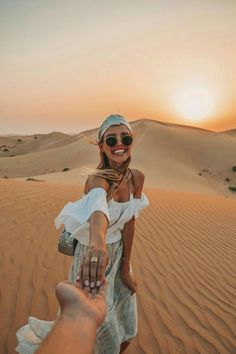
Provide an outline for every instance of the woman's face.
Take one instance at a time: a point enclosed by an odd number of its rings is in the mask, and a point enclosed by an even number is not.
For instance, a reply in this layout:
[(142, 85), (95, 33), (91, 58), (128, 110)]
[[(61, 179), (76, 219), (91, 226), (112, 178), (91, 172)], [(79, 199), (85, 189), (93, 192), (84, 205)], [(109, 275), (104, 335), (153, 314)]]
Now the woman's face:
[[(126, 161), (129, 157), (131, 153), (131, 149), (132, 145), (127, 146), (122, 143), (122, 137), (127, 135), (131, 136), (131, 133), (129, 129), (124, 125), (115, 125), (117, 126), (112, 126), (106, 130), (103, 136), (102, 142), (100, 146), (101, 151), (105, 153), (109, 160), (111, 168), (114, 165), (120, 165)], [(109, 137), (114, 137), (118, 140), (117, 141), (116, 145), (112, 146), (108, 146), (106, 143), (106, 139)]]

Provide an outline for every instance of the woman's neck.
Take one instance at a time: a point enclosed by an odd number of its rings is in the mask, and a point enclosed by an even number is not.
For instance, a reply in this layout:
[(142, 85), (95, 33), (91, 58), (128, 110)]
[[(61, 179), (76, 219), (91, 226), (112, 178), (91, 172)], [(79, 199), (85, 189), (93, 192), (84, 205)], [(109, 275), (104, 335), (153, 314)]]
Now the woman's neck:
[(117, 170), (119, 170), (123, 163), (120, 164), (115, 162), (109, 161), (109, 164), (110, 168)]

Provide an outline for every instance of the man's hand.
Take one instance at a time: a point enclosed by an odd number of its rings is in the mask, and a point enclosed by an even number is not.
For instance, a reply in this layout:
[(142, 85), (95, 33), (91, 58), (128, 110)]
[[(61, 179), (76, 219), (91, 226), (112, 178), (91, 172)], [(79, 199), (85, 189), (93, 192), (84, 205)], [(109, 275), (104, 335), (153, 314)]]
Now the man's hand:
[(67, 281), (61, 282), (56, 286), (56, 296), (61, 308), (62, 316), (64, 316), (68, 319), (74, 320), (78, 319), (80, 320), (84, 318), (88, 319), (92, 321), (99, 327), (105, 317), (106, 312), (106, 308), (105, 293), (106, 283), (102, 285), (99, 289), (99, 291), (93, 294), (90, 293), (84, 289), (79, 288), (78, 285), (79, 284), (75, 285)]

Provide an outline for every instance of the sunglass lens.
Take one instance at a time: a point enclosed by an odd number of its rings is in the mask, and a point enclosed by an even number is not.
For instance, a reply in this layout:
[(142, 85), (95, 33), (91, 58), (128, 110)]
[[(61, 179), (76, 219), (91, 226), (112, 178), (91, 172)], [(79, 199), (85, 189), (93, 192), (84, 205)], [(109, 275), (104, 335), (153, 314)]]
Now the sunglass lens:
[(110, 137), (106, 138), (106, 144), (110, 147), (115, 146), (117, 144), (117, 140), (116, 137)]
[[(124, 135), (126, 136), (123, 136), (121, 140), (122, 140), (122, 143), (126, 146), (127, 146), (131, 145), (133, 141), (133, 137), (129, 135)], [(112, 147), (116, 145), (117, 143), (117, 139), (118, 138), (110, 136), (112, 137), (107, 137), (106, 140), (106, 144), (110, 147)]]
[(131, 145), (133, 141), (133, 137), (129, 135), (125, 136), (123, 136), (122, 139), (122, 143), (127, 146)]

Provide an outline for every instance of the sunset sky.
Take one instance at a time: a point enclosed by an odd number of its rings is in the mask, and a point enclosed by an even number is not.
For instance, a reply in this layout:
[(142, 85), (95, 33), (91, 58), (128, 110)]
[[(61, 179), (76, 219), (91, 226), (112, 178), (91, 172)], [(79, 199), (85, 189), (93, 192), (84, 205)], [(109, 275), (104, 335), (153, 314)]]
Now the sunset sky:
[(0, 134), (19, 133), (47, 133), (52, 131), (77, 132), (97, 127), (105, 117), (112, 113), (122, 114), (130, 121), (145, 118), (212, 129), (217, 131), (236, 128), (236, 0), (123, 0), (117, 1), (83, 0), (0, 0), (1, 47), (0, 66)]

